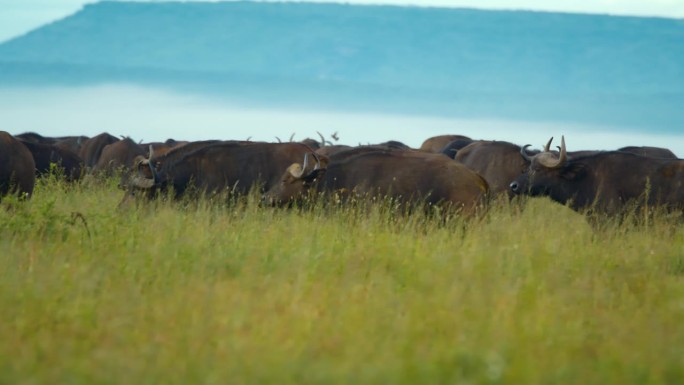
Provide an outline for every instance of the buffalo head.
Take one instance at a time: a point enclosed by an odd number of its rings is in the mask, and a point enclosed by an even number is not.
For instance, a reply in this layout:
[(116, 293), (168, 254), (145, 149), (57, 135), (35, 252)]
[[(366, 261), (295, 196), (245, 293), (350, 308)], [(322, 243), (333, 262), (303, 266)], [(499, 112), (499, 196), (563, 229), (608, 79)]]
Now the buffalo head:
[(153, 146), (150, 144), (149, 151), (149, 159), (139, 155), (135, 158), (133, 166), (129, 176), (125, 176), (126, 181), (122, 179), (121, 186), (126, 187), (130, 190), (135, 190), (150, 191), (161, 182), (157, 171), (154, 166), (155, 162), (151, 159), (155, 156)]
[[(313, 153), (306, 153), (302, 164), (294, 163), (286, 169), (279, 183), (274, 186), (261, 197), (263, 203), (275, 206), (284, 205), (290, 203), (299, 199), (305, 195), (313, 184), (322, 177), (326, 170), (328, 161), (327, 157)], [(315, 159), (315, 162), (310, 161), (309, 154)]]
[(578, 177), (577, 170), (569, 164), (564, 137), (562, 137), (560, 149), (559, 153), (550, 151), (551, 139), (545, 147), (544, 151), (532, 156), (527, 155), (525, 151), (528, 145), (524, 146), (521, 151), (522, 155), (531, 162), (528, 170), (515, 179), (510, 185), (511, 191), (515, 194), (526, 194), (534, 196), (547, 195), (558, 201), (565, 201), (571, 198), (570, 196), (565, 196), (568, 191), (568, 184)]

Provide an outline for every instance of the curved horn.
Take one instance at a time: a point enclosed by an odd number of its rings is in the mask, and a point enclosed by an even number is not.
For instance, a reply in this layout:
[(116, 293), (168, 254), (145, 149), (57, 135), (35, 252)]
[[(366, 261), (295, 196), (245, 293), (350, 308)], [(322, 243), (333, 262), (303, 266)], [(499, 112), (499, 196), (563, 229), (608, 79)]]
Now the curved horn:
[(311, 171), (315, 171), (319, 169), (320, 167), (320, 158), (315, 154), (317, 153), (313, 152), (312, 155), (316, 161), (316, 163), (313, 170)]
[(326, 141), (323, 135), (318, 131), (316, 131), (319, 136), (321, 140), (321, 147), (324, 147), (326, 145)]
[(544, 147), (543, 152), (548, 152), (550, 151), (550, 147), (553, 140), (553, 138), (552, 136)]
[(565, 143), (564, 138), (564, 136), (562, 136), (560, 152), (559, 159), (559, 163), (564, 165), (567, 160), (567, 152)]
[(278, 136), (274, 137), (277, 139), (278, 143), (282, 143), (282, 141)]
[(558, 159), (555, 159), (555, 156), (551, 153), (543, 153), (544, 155), (543, 157), (539, 157), (538, 162), (543, 166), (549, 168), (559, 168), (565, 165), (567, 161), (567, 154), (565, 142), (563, 136), (561, 140), (560, 153)]
[[(148, 163), (151, 165), (152, 165), (153, 162), (152, 161), (154, 154), (154, 148), (152, 144), (149, 145), (148, 158)], [(149, 166), (151, 167), (153, 166)]]
[(290, 137), (289, 140), (289, 142), (293, 142), (295, 135), (295, 133), (293, 132)]
[(526, 161), (531, 162), (533, 157), (530, 157), (527, 153), (527, 148), (531, 146), (532, 145), (528, 144), (524, 146), (521, 149), (520, 153), (521, 155)]
[(148, 165), (150, 169), (152, 177), (152, 181), (151, 179), (153, 186), (157, 181), (157, 174), (154, 166), (154, 162), (152, 161), (154, 154), (154, 148), (152, 144), (149, 145), (149, 150)]
[(305, 153), (304, 158), (304, 160), (302, 166), (302, 174), (305, 171), (308, 163), (308, 153)]

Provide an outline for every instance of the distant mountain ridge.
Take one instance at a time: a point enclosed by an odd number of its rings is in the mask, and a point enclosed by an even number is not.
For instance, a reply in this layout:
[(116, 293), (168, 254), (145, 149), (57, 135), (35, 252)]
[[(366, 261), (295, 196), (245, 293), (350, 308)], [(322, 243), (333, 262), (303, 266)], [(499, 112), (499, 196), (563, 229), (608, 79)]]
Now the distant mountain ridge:
[(307, 3), (232, 2), (220, 3), (179, 3), (102, 2), (88, 5), (75, 14), (0, 45), (0, 81), (5, 84), (78, 84), (118, 81), (155, 84), (271, 102), (314, 104), (443, 114), (490, 115), (518, 118), (576, 120), (612, 124), (654, 124), (665, 127), (684, 127), (684, 59), (684, 20), (533, 12)]

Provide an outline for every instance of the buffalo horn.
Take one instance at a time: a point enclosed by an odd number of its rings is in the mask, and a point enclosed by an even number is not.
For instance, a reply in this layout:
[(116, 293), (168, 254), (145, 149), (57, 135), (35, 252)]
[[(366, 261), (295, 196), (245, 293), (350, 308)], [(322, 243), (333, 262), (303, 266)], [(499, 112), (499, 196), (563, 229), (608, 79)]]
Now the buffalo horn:
[(553, 140), (553, 138), (552, 136), (544, 147), (543, 152), (548, 152), (550, 151), (550, 147)]
[(323, 135), (318, 131), (316, 131), (319, 136), (321, 140), (321, 147), (327, 146), (326, 145), (326, 141)]
[(152, 184), (156, 183), (157, 179), (158, 179), (157, 176), (153, 161), (152, 161), (154, 154), (154, 148), (152, 144), (150, 144), (149, 147), (149, 152), (148, 165), (150, 169), (152, 177)]
[(530, 157), (527, 153), (527, 148), (531, 146), (532, 145), (528, 144), (522, 147), (520, 152), (522, 157), (527, 161), (530, 162), (532, 161), (532, 157)]
[(563, 136), (562, 136), (559, 156), (557, 160), (551, 153), (544, 153), (545, 156), (539, 158), (538, 160), (541, 165), (545, 167), (554, 169), (555, 168), (559, 168), (565, 165), (567, 158), (567, 154), (565, 142)]
[(559, 163), (564, 165), (567, 160), (567, 154), (566, 147), (564, 139), (564, 136), (562, 136), (560, 153), (559, 158)]
[(304, 158), (304, 160), (302, 166), (302, 175), (305, 170), (306, 170), (308, 163), (308, 153), (305, 153)]
[(313, 152), (312, 155), (316, 161), (316, 163), (314, 167), (313, 171), (320, 169), (320, 158), (315, 154), (317, 153)]

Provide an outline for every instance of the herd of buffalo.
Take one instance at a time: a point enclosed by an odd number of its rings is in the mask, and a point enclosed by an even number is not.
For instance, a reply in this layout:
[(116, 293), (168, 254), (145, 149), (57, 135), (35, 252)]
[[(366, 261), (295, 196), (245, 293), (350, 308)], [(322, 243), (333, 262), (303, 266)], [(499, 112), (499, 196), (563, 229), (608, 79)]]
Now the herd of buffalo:
[(540, 151), (503, 141), (476, 140), (460, 135), (446, 135), (428, 138), (418, 150), (395, 141), (372, 145), (348, 146), (333, 144), (324, 138), (272, 143), (266, 142), (212, 140), (190, 142), (169, 140), (165, 142), (137, 143), (129, 138), (120, 139), (106, 133), (94, 136), (45, 137), (35, 133), (12, 135), (0, 130), (0, 195), (17, 194), (25, 198), (32, 195), (36, 178), (60, 168), (63, 176), (74, 183), (87, 174), (122, 175), (120, 186), (126, 191), (125, 198), (140, 197), (151, 199), (169, 190), (177, 196), (187, 195), (188, 189), (210, 193), (244, 194), (256, 186), (261, 189), (264, 205), (287, 205), (311, 195), (341, 198), (368, 196), (386, 196), (403, 203), (450, 206), (467, 213), (477, 210), (494, 197), (522, 195), (547, 196), (578, 211), (590, 210), (614, 215), (633, 203), (664, 207), (672, 211), (684, 211), (684, 162), (668, 149), (642, 146), (625, 147), (612, 151), (567, 151), (564, 138), (552, 149), (552, 138)]

